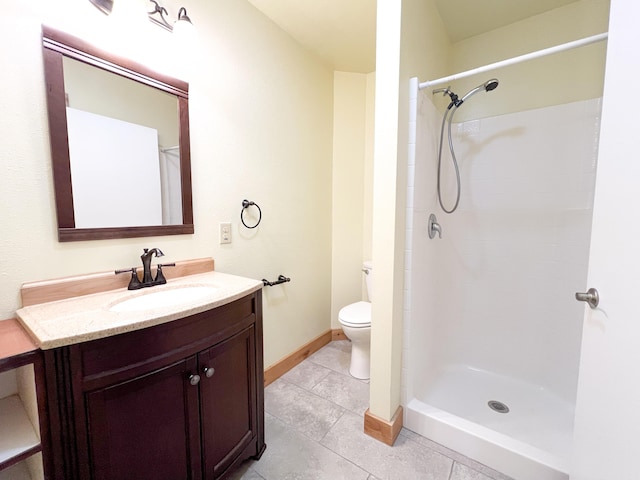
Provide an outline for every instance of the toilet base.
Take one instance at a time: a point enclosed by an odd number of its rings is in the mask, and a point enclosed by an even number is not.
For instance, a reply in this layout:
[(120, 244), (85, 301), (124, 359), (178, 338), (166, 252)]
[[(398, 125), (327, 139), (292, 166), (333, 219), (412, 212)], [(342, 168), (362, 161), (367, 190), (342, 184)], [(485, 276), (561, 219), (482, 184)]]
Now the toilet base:
[(364, 343), (354, 343), (352, 340), (351, 355), (351, 359), (349, 371), (350, 375), (358, 379), (365, 380), (370, 379), (370, 346), (368, 342)]
[(351, 359), (349, 371), (352, 376), (356, 378), (365, 380), (370, 378), (370, 351), (371, 329), (371, 302), (360, 301), (349, 305), (341, 309), (338, 315), (339, 322), (345, 335), (351, 342)]

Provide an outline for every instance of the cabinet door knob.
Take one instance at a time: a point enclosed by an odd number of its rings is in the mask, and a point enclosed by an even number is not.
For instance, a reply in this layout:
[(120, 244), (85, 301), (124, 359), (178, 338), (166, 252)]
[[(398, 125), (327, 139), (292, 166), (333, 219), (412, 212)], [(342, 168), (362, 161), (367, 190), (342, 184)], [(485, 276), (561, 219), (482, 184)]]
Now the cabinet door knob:
[(196, 386), (200, 381), (200, 376), (196, 374), (193, 374), (189, 376), (189, 381), (192, 386)]
[(206, 376), (207, 378), (211, 378), (214, 374), (215, 373), (215, 369), (212, 367), (207, 367), (205, 366), (203, 370), (203, 372)]

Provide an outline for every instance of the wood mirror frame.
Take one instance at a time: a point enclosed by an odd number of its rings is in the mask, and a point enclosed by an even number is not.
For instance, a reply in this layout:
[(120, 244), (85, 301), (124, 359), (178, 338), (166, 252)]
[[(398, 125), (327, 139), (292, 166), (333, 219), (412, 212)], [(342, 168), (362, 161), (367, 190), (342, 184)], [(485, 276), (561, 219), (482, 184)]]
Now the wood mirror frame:
[[(153, 71), (146, 67), (124, 58), (101, 50), (78, 38), (43, 25), (43, 53), (54, 184), (59, 242), (187, 234), (194, 234), (191, 177), (188, 102), (188, 83)], [(74, 214), (64, 81), (63, 72), (63, 56), (80, 61), (133, 80), (176, 96), (178, 101), (180, 162), (182, 209), (182, 224), (168, 225), (95, 228), (76, 228)], [(129, 187), (123, 189), (123, 194), (128, 194)]]

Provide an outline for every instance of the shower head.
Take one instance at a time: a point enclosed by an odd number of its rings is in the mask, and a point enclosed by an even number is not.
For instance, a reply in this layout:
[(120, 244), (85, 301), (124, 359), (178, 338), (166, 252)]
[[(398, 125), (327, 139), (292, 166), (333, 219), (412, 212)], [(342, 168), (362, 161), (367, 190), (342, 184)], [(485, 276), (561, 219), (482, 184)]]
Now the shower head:
[(487, 92), (494, 90), (498, 86), (499, 82), (497, 79), (493, 78), (473, 89), (463, 96), (460, 102), (461, 103), (471, 96), (483, 90)]
[(487, 92), (490, 91), (494, 90), (498, 86), (499, 82), (497, 79), (493, 78), (494, 79), (491, 79), (484, 84), (484, 87)]

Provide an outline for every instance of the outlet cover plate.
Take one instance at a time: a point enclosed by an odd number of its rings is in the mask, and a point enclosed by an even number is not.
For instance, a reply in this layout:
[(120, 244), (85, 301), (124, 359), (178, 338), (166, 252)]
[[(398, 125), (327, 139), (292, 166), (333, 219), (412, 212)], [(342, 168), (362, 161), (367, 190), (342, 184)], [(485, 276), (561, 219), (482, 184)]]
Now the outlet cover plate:
[(229, 222), (223, 222), (219, 224), (219, 235), (220, 239), (219, 240), (220, 244), (229, 244), (232, 242), (231, 235), (231, 223)]

